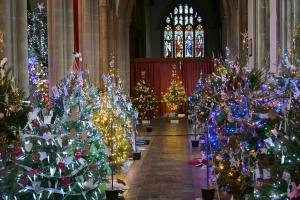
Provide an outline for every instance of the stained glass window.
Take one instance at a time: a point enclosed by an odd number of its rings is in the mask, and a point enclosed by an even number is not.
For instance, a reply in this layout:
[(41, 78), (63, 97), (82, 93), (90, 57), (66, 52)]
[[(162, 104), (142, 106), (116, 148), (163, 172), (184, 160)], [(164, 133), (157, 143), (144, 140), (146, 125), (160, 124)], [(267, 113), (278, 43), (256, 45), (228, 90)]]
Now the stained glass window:
[(178, 25), (177, 27), (176, 25), (175, 32), (175, 57), (178, 58), (182, 58), (183, 56), (183, 31), (182, 26)]
[(165, 27), (164, 36), (164, 57), (166, 58), (170, 58), (172, 57), (173, 47), (173, 36), (172, 29), (170, 25), (168, 25)]
[(166, 19), (166, 24), (164, 28), (164, 58), (170, 58), (174, 57), (176, 58), (180, 58), (187, 57), (185, 58), (198, 57), (204, 57), (204, 30), (202, 24), (202, 18), (198, 14), (192, 7), (187, 4), (180, 4), (176, 6)]
[(188, 25), (185, 31), (185, 57), (193, 57), (193, 37), (194, 39), (193, 34), (193, 29), (191, 25)]
[(204, 57), (204, 31), (202, 26), (200, 25), (199, 24), (196, 28), (195, 33), (195, 57)]

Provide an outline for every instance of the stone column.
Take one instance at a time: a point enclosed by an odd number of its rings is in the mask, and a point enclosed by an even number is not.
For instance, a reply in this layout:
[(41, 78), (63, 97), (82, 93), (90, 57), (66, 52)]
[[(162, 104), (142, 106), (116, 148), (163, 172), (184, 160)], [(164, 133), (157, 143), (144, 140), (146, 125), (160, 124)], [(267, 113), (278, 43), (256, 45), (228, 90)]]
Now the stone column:
[(55, 85), (59, 80), (63, 78), (72, 67), (73, 62), (74, 40), (73, 10), (73, 0), (47, 0), (47, 7), (48, 11), (47, 15), (48, 19), (48, 39), (49, 59), (48, 63), (49, 67), (49, 76), (50, 86)]
[(123, 81), (124, 83), (124, 87), (125, 91), (129, 94), (130, 88), (130, 27), (132, 11), (134, 6), (134, 1), (128, 0), (123, 0), (120, 4), (115, 17), (116, 25), (117, 28), (115, 30), (117, 34), (116, 37), (116, 46), (115, 50), (117, 55), (118, 55), (117, 60), (117, 64), (120, 70), (120, 77)]
[(287, 28), (287, 9), (286, 11), (287, 2), (285, 1), (280, 1), (280, 12), (281, 10), (280, 15), (280, 45), (281, 49), (286, 49), (287, 47), (287, 36), (286, 32)]
[(117, 41), (118, 47), (116, 50), (118, 55), (117, 60), (118, 66), (120, 70), (120, 77), (123, 81), (124, 83), (124, 87), (125, 91), (129, 93), (130, 85), (130, 55), (129, 51), (130, 47), (129, 34), (129, 29), (130, 21), (127, 19), (119, 18), (118, 21), (118, 36)]
[(278, 39), (278, 28), (279, 28), (277, 20), (278, 16), (278, 2), (277, 0), (274, 0), (270, 1), (270, 25), (269, 23), (270, 29), (270, 72), (276, 72), (277, 67), (278, 63), (278, 46), (279, 48)]
[[(298, 0), (294, 0), (294, 22), (295, 26), (300, 25), (300, 1)], [(295, 44), (296, 53), (296, 57), (299, 61), (300, 57), (300, 36), (296, 39)]]
[(100, 84), (101, 75), (99, 71), (99, 51), (100, 53), (99, 44), (99, 7), (98, 9), (99, 1), (97, 0), (88, 0), (90, 1), (83, 0), (79, 0), (79, 42), (80, 51), (82, 54), (82, 62), (81, 67), (89, 69), (90, 79), (96, 86), (99, 86)]
[(268, 16), (269, 10), (269, 1), (265, 0), (257, 0), (256, 3), (256, 63), (257, 67), (262, 68), (267, 67), (268, 69), (269, 61), (268, 63), (269, 57), (269, 14)]
[(16, 81), (17, 87), (25, 92), (25, 96), (28, 96), (29, 88), (28, 68), (27, 64), (28, 54), (27, 26), (27, 1), (11, 0), (0, 0), (0, 31), (2, 31), (4, 35), (4, 39), (5, 45), (4, 54), (8, 59), (6, 66), (6, 68), (11, 68)]
[(248, 61), (248, 65), (251, 69), (252, 68), (256, 67), (254, 63), (255, 59), (255, 53), (254, 53), (256, 48), (255, 43), (256, 38), (255, 35), (255, 20), (256, 22), (255, 16), (256, 18), (255, 11), (255, 0), (248, 0), (248, 35), (249, 39), (248, 48), (248, 55), (249, 57)]
[[(99, 57), (99, 73), (102, 74), (107, 72), (109, 56), (108, 47), (108, 8), (109, 6), (107, 0), (99, 0), (99, 44), (100, 48)], [(101, 89), (103, 89), (103, 84), (101, 80), (99, 87), (100, 86)]]
[(293, 36), (294, 26), (295, 28), (294, 23), (294, 0), (286, 0), (287, 2), (287, 22), (286, 20), (287, 24), (287, 48), (289, 48), (293, 47)]

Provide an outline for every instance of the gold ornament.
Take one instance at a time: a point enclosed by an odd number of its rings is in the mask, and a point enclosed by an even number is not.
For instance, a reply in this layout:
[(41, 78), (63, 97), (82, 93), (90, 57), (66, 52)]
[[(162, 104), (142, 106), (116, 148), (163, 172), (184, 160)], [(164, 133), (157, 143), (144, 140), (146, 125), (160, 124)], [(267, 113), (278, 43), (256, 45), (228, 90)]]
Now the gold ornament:
[(84, 130), (81, 135), (81, 141), (84, 142), (88, 140), (88, 135), (86, 131), (87, 130)]
[(76, 129), (72, 128), (70, 131), (69, 137), (71, 138), (69, 139), (76, 139), (77, 133), (76, 134)]

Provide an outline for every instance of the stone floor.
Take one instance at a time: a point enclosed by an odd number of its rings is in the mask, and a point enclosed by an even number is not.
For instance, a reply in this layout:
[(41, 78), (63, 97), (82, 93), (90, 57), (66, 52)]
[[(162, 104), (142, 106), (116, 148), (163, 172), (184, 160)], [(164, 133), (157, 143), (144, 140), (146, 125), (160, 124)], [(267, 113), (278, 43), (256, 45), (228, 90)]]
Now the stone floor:
[(124, 195), (126, 200), (190, 200), (196, 200), (201, 199), (201, 194), (196, 174), (195, 167), (188, 165), (187, 162), (198, 154), (199, 149), (192, 149), (190, 145), (188, 133), (191, 133), (190, 127), (184, 119), (180, 119), (180, 124), (171, 124), (167, 119), (162, 119), (156, 120), (152, 123), (153, 130), (151, 133), (145, 132), (145, 126), (140, 125), (139, 129), (140, 136), (150, 139), (151, 143), (146, 146), (146, 150), (142, 152), (142, 160), (138, 161), (135, 161), (125, 178), (130, 188)]

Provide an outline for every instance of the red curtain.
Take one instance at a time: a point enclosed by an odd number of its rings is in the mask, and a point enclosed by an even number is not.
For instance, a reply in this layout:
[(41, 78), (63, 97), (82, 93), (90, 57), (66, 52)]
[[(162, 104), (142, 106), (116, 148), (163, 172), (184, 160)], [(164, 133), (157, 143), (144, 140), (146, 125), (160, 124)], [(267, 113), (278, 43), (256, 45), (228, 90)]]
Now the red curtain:
[[(180, 77), (182, 81), (186, 91), (187, 95), (191, 95), (195, 87), (195, 85), (200, 76), (201, 72), (204, 76), (207, 74), (211, 74), (213, 71), (213, 62), (208, 59), (146, 59), (136, 59), (131, 63), (130, 76), (130, 85), (131, 91), (130, 91), (132, 98), (135, 95), (134, 88), (137, 82), (141, 79), (141, 74), (143, 70), (145, 73), (145, 78), (148, 83), (153, 87), (155, 93), (161, 101), (162, 97), (162, 93), (166, 92), (167, 89), (170, 85), (172, 73), (172, 69), (174, 65), (176, 65), (177, 73)], [(163, 116), (167, 111), (165, 103), (159, 103), (158, 115)], [(182, 112), (186, 112), (186, 107), (185, 105)]]
[[(79, 13), (78, 0), (73, 0), (73, 9), (74, 31), (74, 52), (79, 52)], [(75, 58), (77, 66), (78, 67), (80, 67), (80, 63), (79, 58)]]

